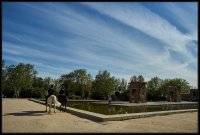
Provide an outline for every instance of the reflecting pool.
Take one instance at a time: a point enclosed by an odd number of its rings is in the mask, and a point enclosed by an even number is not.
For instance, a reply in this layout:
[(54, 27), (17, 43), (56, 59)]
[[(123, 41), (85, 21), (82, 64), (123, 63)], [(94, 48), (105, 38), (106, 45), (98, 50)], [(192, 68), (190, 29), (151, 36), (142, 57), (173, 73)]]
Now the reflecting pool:
[(172, 110), (189, 109), (197, 109), (198, 107), (198, 105), (196, 104), (172, 104), (154, 105), (150, 105), (132, 106), (112, 105), (104, 104), (100, 104), (92, 102), (87, 102), (73, 101), (69, 101), (67, 105), (69, 107), (75, 108), (88, 111), (102, 114), (107, 115), (122, 114), (133, 113), (148, 112), (161, 111)]
[[(136, 105), (130, 106), (120, 105), (116, 105), (100, 104), (102, 103), (95, 101), (97, 102), (85, 101), (68, 101), (67, 106), (67, 107), (71, 107), (74, 108), (91, 112), (98, 113), (106, 115), (123, 114), (133, 113), (148, 112), (162, 111), (173, 110), (190, 109), (197, 109), (198, 107), (198, 103), (179, 103), (174, 104), (168, 103), (170, 104), (163, 103), (165, 104), (151, 105)], [(42, 101), (44, 101), (43, 99)]]

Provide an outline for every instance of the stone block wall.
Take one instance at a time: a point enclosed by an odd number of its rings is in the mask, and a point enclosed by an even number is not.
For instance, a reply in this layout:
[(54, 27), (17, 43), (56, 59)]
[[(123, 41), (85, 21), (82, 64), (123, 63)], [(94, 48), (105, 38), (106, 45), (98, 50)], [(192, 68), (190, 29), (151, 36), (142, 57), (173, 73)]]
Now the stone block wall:
[(145, 84), (147, 83), (143, 82), (138, 82), (132, 81), (128, 84), (130, 84), (130, 91), (129, 102), (132, 103), (146, 103), (147, 101), (146, 93), (145, 88)]

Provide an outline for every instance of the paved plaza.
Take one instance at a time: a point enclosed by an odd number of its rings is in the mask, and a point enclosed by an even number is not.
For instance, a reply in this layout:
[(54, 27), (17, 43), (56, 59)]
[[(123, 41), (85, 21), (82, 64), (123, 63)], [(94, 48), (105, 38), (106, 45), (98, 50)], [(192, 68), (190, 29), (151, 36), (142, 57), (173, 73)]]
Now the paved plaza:
[(196, 133), (198, 132), (198, 112), (188, 112), (184, 113), (174, 114), (163, 116), (156, 116), (144, 118), (126, 120), (120, 121), (116, 121), (96, 122), (67, 113), (60, 112), (58, 109), (56, 113), (49, 114), (45, 112), (45, 106), (41, 104), (31, 101), (27, 99), (8, 99), (4, 98), (2, 101), (2, 133), (24, 133), (22, 132), (30, 133), (78, 133), (100, 133), (104, 132), (111, 133), (139, 133), (137, 132), (144, 133), (152, 133), (156, 132), (165, 133)]

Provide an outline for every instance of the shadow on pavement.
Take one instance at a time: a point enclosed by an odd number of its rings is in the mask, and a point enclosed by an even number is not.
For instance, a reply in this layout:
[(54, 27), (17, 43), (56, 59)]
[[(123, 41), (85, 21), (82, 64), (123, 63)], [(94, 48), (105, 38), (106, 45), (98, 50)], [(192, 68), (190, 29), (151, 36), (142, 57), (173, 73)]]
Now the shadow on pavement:
[(11, 113), (7, 113), (3, 116), (11, 115), (18, 116), (38, 116), (45, 115), (48, 113), (45, 111), (23, 111), (21, 112)]

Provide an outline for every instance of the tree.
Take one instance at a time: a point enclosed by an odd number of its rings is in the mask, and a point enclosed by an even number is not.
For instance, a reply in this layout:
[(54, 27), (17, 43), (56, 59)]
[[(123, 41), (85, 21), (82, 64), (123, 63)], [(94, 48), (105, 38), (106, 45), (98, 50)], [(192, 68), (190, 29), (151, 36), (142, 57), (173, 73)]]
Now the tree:
[(131, 77), (130, 80), (131, 81), (137, 81), (137, 76), (135, 75)]
[(137, 79), (138, 82), (144, 82), (144, 77), (141, 75), (139, 75)]
[(179, 91), (181, 93), (188, 93), (191, 87), (188, 82), (184, 79), (179, 78), (175, 78), (173, 79), (165, 79), (161, 87), (162, 92), (166, 95), (167, 93), (168, 88), (169, 90), (169, 86), (176, 87)]
[(34, 76), (34, 77), (31, 90), (31, 97), (40, 98), (44, 98), (45, 96), (45, 91), (46, 91), (44, 87), (44, 82), (43, 78)]
[(5, 64), (5, 60), (2, 59), (2, 74), (1, 78), (2, 82), (1, 89), (2, 87), (2, 94), (3, 92), (5, 96), (6, 82), (6, 71)]
[(43, 88), (44, 87), (44, 83), (43, 78), (39, 77), (34, 77), (32, 87), (36, 87)]
[(144, 82), (144, 77), (141, 75), (138, 76), (138, 77), (135, 75), (131, 77), (130, 80), (130, 81), (143, 82)]
[(7, 69), (6, 76), (6, 81), (5, 82), (6, 86), (6, 90), (7, 90), (6, 94), (9, 96), (13, 95), (13, 97), (15, 93), (16, 94), (18, 80), (17, 79), (15, 76), (17, 76), (17, 73), (15, 69), (17, 67), (15, 65), (11, 65), (5, 68), (7, 68), (6, 71)]
[(118, 79), (117, 78), (115, 84), (116, 82), (115, 90), (115, 94), (118, 100), (119, 100), (123, 92), (124, 93), (127, 89), (127, 83), (125, 79), (123, 77), (122, 80)]
[(102, 71), (99, 71), (98, 75), (96, 75), (95, 79), (92, 85), (92, 97), (95, 99), (104, 99), (104, 100), (108, 99), (108, 96), (110, 96), (114, 94), (115, 86), (116, 88), (116, 83), (115, 83), (116, 81), (113, 75), (111, 78), (110, 73), (106, 70)]
[(43, 81), (45, 91), (46, 89), (47, 91), (52, 83), (53, 85), (53, 79), (50, 77), (45, 77)]
[(160, 100), (164, 99), (163, 96), (164, 98), (164, 94), (161, 89), (160, 89), (163, 82), (162, 79), (161, 79), (157, 77), (153, 77), (152, 79), (151, 77), (151, 80), (147, 82), (147, 89), (146, 87), (147, 91), (147, 100)]
[(26, 91), (30, 90), (31, 88), (34, 76), (34, 75), (36, 72), (33, 65), (20, 63), (17, 65), (11, 65), (7, 67), (6, 68), (6, 79), (4, 83), (6, 83), (3, 85), (6, 85), (6, 89), (9, 95), (11, 96), (13, 94), (15, 96), (19, 97), (20, 95), (21, 90)]
[(88, 74), (86, 69), (78, 69), (71, 72), (68, 74), (61, 75), (60, 80), (59, 78), (59, 82), (63, 83), (66, 88), (68, 89), (69, 93), (69, 97), (72, 97), (72, 95), (80, 96), (80, 98), (85, 99), (87, 99), (90, 95), (91, 88), (92, 86), (92, 82), (93, 80), (91, 74)]
[(147, 99), (150, 100), (166, 100), (167, 92), (170, 86), (175, 87), (179, 90), (180, 93), (185, 93), (189, 92), (190, 87), (189, 83), (185, 80), (180, 78), (170, 79), (161, 80), (160, 78), (156, 77), (152, 78), (147, 84)]
[(58, 79), (53, 79), (53, 83), (56, 94), (55, 92), (56, 96), (60, 90), (61, 86), (61, 84), (60, 84)]
[(84, 100), (86, 97), (85, 98), (85, 93), (90, 91), (92, 82), (92, 77), (89, 73), (88, 75), (86, 69), (77, 69), (79, 70), (74, 70), (74, 75), (75, 81), (77, 84), (78, 86), (79, 84), (79, 90), (81, 91), (79, 91), (81, 95), (81, 96)]
[(19, 92), (23, 89), (24, 90), (30, 90), (31, 88), (31, 84), (32, 86), (34, 76), (36, 72), (34, 69), (34, 66), (29, 64), (27, 64), (19, 63), (16, 67), (17, 76), (16, 77), (18, 83), (16, 84), (17, 86), (17, 91), (19, 95), (21, 93)]
[(129, 93), (130, 95), (129, 89), (127, 89), (121, 93), (120, 96), (120, 100), (123, 101), (129, 101)]

